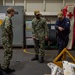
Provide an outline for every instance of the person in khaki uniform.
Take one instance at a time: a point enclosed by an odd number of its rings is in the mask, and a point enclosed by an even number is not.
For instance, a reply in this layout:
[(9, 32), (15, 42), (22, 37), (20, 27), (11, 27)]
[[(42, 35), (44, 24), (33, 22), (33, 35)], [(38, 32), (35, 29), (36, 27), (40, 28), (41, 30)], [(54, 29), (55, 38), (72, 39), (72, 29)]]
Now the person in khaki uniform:
[(43, 63), (44, 62), (45, 48), (45, 40), (49, 39), (48, 38), (48, 31), (49, 31), (46, 21), (46, 19), (41, 17), (40, 11), (37, 10), (35, 11), (34, 12), (35, 17), (32, 21), (32, 31), (34, 43), (35, 55), (36, 56), (31, 59), (32, 61), (37, 60), (39, 60), (40, 63)]
[(14, 69), (10, 69), (9, 67), (10, 65), (10, 61), (12, 58), (12, 52), (13, 54), (12, 48), (13, 34), (12, 26), (12, 22), (11, 17), (13, 17), (16, 11), (11, 7), (7, 8), (7, 15), (4, 20), (1, 26), (2, 30), (2, 43), (4, 50), (4, 60), (2, 66), (1, 65), (3, 72), (4, 70), (7, 74), (8, 73), (16, 71)]

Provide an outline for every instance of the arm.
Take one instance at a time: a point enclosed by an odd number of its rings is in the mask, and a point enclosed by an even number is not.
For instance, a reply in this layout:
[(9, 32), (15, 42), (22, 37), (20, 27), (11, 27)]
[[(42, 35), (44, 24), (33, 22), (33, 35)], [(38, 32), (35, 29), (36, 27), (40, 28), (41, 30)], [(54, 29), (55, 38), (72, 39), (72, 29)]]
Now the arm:
[(61, 31), (62, 31), (65, 29), (62, 27), (61, 26), (58, 20), (57, 19), (55, 26), (56, 30)]
[(32, 20), (32, 32), (34, 38), (35, 36), (35, 26)]
[(10, 32), (11, 28), (11, 24), (10, 19), (6, 19), (5, 22), (5, 29), (9, 36), (11, 34), (11, 30)]
[(58, 27), (59, 23), (60, 22), (56, 21), (55, 26), (56, 30), (58, 30)]
[(44, 20), (44, 24), (45, 32), (45, 39), (48, 40), (49, 32), (49, 30), (46, 20)]
[(69, 29), (70, 27), (70, 20), (66, 18), (65, 23), (63, 26), (64, 29)]
[(46, 20), (44, 22), (45, 32), (45, 36), (48, 36), (49, 34), (49, 30)]

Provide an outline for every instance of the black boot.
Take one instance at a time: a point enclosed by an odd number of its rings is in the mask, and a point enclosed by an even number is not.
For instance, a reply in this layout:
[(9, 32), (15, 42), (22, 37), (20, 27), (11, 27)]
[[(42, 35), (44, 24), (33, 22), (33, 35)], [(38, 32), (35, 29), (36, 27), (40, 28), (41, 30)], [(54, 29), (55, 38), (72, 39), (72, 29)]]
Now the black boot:
[(39, 60), (38, 55), (34, 55), (36, 56), (32, 58), (31, 61)]
[(44, 61), (44, 57), (40, 57), (39, 59), (39, 63), (43, 63)]
[(1, 64), (0, 67), (0, 75), (5, 75), (1, 67)]
[(4, 72), (9, 74), (16, 71), (14, 70), (16, 69), (12, 69), (8, 68), (6, 69), (2, 69)]

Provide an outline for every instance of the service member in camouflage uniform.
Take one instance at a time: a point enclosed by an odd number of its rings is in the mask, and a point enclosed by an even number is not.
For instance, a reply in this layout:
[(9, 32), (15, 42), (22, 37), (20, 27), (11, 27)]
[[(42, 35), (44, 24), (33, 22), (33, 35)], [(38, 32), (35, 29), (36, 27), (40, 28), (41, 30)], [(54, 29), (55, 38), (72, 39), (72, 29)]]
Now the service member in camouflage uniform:
[(45, 19), (41, 17), (41, 15), (39, 11), (34, 11), (35, 18), (32, 20), (32, 31), (34, 43), (35, 55), (35, 57), (31, 59), (32, 61), (37, 60), (39, 60), (40, 63), (43, 63), (44, 62), (45, 48), (45, 40), (49, 39), (48, 38), (48, 30), (49, 32), (46, 21)]
[(12, 26), (12, 22), (11, 17), (13, 17), (15, 13), (15, 10), (11, 7), (10, 6), (7, 10), (7, 16), (5, 18), (1, 27), (2, 29), (2, 43), (4, 50), (4, 61), (2, 65), (2, 69), (7, 73), (16, 71), (14, 69), (10, 69), (9, 67), (10, 63), (10, 61), (12, 58), (12, 51), (13, 53), (12, 48), (13, 34)]

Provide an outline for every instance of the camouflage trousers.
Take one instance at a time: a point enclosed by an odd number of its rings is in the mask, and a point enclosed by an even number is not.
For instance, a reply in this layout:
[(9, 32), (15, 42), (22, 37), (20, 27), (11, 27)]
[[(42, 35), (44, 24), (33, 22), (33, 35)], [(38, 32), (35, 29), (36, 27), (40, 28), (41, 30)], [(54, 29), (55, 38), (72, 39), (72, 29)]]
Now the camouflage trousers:
[(34, 40), (34, 45), (35, 55), (40, 55), (38, 56), (44, 57), (45, 53), (45, 39), (40, 38), (39, 40)]
[(10, 61), (12, 58), (12, 41), (8, 39), (4, 39), (6, 40), (2, 40), (2, 44), (4, 49), (4, 58), (2, 66), (2, 69), (6, 69), (9, 68), (10, 62)]

